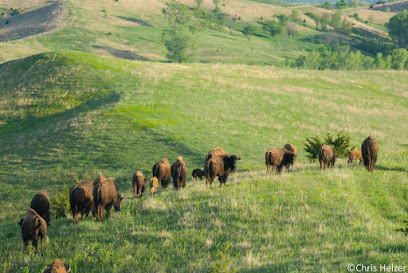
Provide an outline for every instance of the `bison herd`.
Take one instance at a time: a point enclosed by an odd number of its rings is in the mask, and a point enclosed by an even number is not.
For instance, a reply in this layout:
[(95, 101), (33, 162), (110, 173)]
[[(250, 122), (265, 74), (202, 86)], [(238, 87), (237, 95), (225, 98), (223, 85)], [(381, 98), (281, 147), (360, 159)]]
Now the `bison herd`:
[[(119, 212), (124, 195), (119, 194), (118, 184), (114, 178), (100, 175), (93, 181), (83, 180), (72, 186), (69, 192), (69, 200), (74, 223), (79, 221), (79, 212), (82, 218), (88, 218), (91, 211), (98, 221), (103, 221), (103, 211), (106, 210), (106, 217), (109, 217), (112, 206)], [(44, 241), (51, 221), (51, 204), (47, 191), (42, 191), (33, 197), (30, 207), (25, 216), (18, 223), (21, 227), (24, 246), (26, 250), (30, 240), (37, 254), (37, 242), (41, 241), (41, 254), (43, 254)], [(235, 155), (229, 155), (222, 148), (218, 147), (206, 153), (204, 169), (193, 169), (192, 176), (193, 181), (205, 177), (207, 186), (211, 186), (217, 176), (221, 186), (226, 184), (228, 176), (236, 171), (238, 162), (241, 158)], [(152, 177), (150, 181), (150, 193), (154, 194), (158, 189), (159, 181), (163, 188), (167, 188), (172, 178), (174, 187), (178, 190), (185, 187), (188, 173), (187, 164), (180, 155), (171, 166), (167, 158), (163, 158), (152, 167)], [(295, 162), (297, 155), (297, 148), (291, 144), (287, 144), (282, 148), (273, 148), (268, 150), (265, 155), (265, 162), (268, 174), (273, 173), (281, 174), (283, 166), (288, 170)], [(370, 136), (362, 142), (361, 150), (348, 152), (349, 159), (347, 163), (351, 163), (355, 160), (363, 161), (367, 170), (372, 172), (377, 159), (378, 147), (377, 141)], [(335, 163), (336, 157), (333, 146), (325, 145), (320, 148), (318, 156), (321, 169), (332, 168)], [(148, 182), (140, 170), (132, 175), (132, 182), (135, 198), (142, 196)], [(57, 259), (43, 272), (70, 272), (70, 266), (63, 263), (61, 259)]]

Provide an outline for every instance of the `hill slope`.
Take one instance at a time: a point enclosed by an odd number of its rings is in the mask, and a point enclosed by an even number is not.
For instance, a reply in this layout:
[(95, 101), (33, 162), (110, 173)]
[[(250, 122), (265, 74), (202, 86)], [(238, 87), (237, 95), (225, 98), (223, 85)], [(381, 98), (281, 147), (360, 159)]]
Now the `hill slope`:
[[(348, 263), (362, 260), (368, 263), (403, 263), (407, 249), (405, 236), (395, 231), (407, 217), (406, 209), (408, 157), (406, 151), (408, 108), (406, 72), (393, 71), (361, 72), (302, 71), (231, 64), (193, 64), (183, 65), (122, 60), (69, 51), (56, 51), (6, 63), (0, 66), (0, 85), (2, 122), (0, 128), (0, 205), (0, 232), (6, 259), (1, 265), (3, 272), (22, 270), (37, 272), (57, 256), (69, 261), (75, 272), (128, 271), (206, 271), (220, 262), (219, 251), (225, 251), (229, 241), (233, 246), (228, 261), (243, 271), (277, 272), (297, 271), (343, 271)], [(44, 188), (52, 195), (82, 179), (93, 180), (100, 172), (117, 178), (121, 192), (128, 193), (121, 212), (101, 224), (88, 219), (76, 225), (67, 219), (55, 220), (49, 230), (44, 258), (23, 252), (19, 228), (15, 223), (23, 216), (33, 195)], [(130, 176), (137, 170), (142, 170), (149, 178), (151, 166), (163, 156), (173, 162), (179, 154), (189, 163), (189, 170), (203, 166), (204, 153), (216, 146), (220, 146), (230, 153), (241, 154), (240, 172), (229, 180), (226, 188), (206, 189), (201, 181), (177, 193), (172, 189), (138, 199), (132, 199)], [(375, 173), (369, 174), (361, 167), (349, 167), (340, 159), (335, 170), (319, 173), (316, 163), (308, 163), (302, 150), (305, 137), (343, 130), (352, 135), (352, 144), (357, 147), (369, 133), (379, 141), (380, 155)], [(269, 147), (280, 147), (289, 142), (298, 147), (299, 154), (295, 170), (280, 177), (265, 177), (264, 154)]]

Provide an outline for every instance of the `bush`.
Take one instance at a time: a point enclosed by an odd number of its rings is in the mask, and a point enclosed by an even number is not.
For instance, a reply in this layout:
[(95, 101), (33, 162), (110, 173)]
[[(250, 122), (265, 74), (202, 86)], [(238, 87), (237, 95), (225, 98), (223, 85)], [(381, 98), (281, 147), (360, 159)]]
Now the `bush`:
[(306, 138), (306, 141), (304, 150), (307, 154), (306, 157), (311, 161), (318, 159), (319, 149), (324, 145), (329, 145), (333, 146), (336, 157), (345, 157), (348, 151), (355, 147), (350, 148), (350, 141), (351, 137), (339, 130), (335, 139), (329, 132), (326, 136), (323, 141), (318, 137), (320, 136), (315, 136), (310, 138)]
[(57, 194), (55, 198), (51, 201), (52, 207), (52, 211), (54, 218), (58, 219), (59, 218), (65, 218), (69, 214), (71, 210), (69, 200), (69, 190), (68, 188), (64, 188), (64, 189), (61, 193)]

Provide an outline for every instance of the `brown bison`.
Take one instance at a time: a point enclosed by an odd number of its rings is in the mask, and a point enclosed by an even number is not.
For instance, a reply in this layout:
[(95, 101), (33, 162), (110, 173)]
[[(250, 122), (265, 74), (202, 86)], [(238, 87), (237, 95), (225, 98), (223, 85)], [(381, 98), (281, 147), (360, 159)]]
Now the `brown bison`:
[(88, 218), (90, 210), (94, 211), (94, 205), (93, 194), (94, 186), (92, 181), (82, 180), (75, 185), (70, 188), (69, 195), (69, 200), (74, 223), (75, 222), (78, 222), (78, 214), (81, 213), (81, 219), (85, 217)]
[(364, 140), (361, 147), (361, 151), (364, 162), (364, 164), (368, 171), (373, 172), (373, 168), (375, 163), (376, 163), (378, 154), (378, 145), (376, 140), (370, 136), (368, 138)]
[(43, 253), (43, 248), (47, 232), (47, 226), (44, 220), (35, 210), (30, 208), (27, 212), (24, 218), (19, 221), (19, 225), (21, 226), (23, 241), (25, 250), (26, 250), (30, 241), (32, 241), (32, 244), (35, 249), (35, 253), (37, 253), (37, 244), (38, 240), (41, 240), (41, 256)]
[(188, 174), (187, 163), (183, 161), (183, 159), (180, 155), (177, 160), (171, 166), (171, 175), (173, 179), (173, 184), (176, 189), (180, 189), (185, 187), (186, 185), (187, 176)]
[(142, 196), (143, 193), (145, 189), (147, 181), (142, 172), (140, 171), (135, 172), (132, 177), (132, 181), (134, 192), (134, 196), (135, 198), (141, 196)]
[(34, 209), (46, 222), (48, 227), (50, 225), (51, 219), (51, 205), (49, 197), (46, 191), (41, 191), (41, 192), (35, 195), (32, 200), (30, 206), (30, 208)]
[(118, 187), (115, 178), (107, 178), (98, 182), (94, 187), (94, 193), (93, 191), (94, 199), (94, 206), (97, 210), (97, 220), (103, 221), (103, 210), (106, 209), (106, 217), (110, 217), (110, 210), (113, 205), (116, 211), (120, 211), (120, 207), (121, 203), (124, 198), (118, 192)]
[(167, 187), (171, 180), (171, 169), (170, 164), (167, 158), (164, 158), (162, 159), (154, 165), (152, 169), (153, 177), (156, 177), (158, 180), (158, 182), (161, 182), (162, 187), (165, 188)]
[(287, 144), (283, 147), (287, 150), (291, 152), (295, 155), (295, 157), (292, 163), (286, 164), (285, 167), (287, 171), (290, 167), (293, 167), (293, 165), (295, 162), (297, 155), (297, 151), (296, 147), (292, 144)]
[(319, 151), (319, 157), (320, 169), (324, 168), (324, 169), (333, 167), (335, 162), (335, 155), (333, 147), (329, 145), (325, 145), (321, 147)]
[(277, 174), (281, 174), (282, 168), (287, 165), (293, 164), (294, 160), (295, 160), (296, 156), (293, 152), (291, 152), (284, 148), (272, 148), (267, 151), (265, 155), (265, 162), (267, 169), (267, 173), (270, 174), (270, 168), (272, 165), (272, 173), (275, 174), (275, 170), (277, 169)]
[(197, 180), (197, 176), (201, 181), (202, 179), (202, 178), (204, 175), (204, 171), (198, 168), (196, 170), (195, 168), (192, 172), (192, 180), (195, 181)]
[(206, 179), (206, 184), (211, 186), (214, 179), (217, 176), (220, 182), (220, 186), (226, 183), (229, 174), (236, 171), (237, 165), (237, 161), (241, 159), (235, 155), (229, 155), (223, 154), (225, 155), (213, 156), (208, 160), (205, 165), (204, 172)]
[(355, 160), (359, 160), (359, 164), (361, 164), (363, 160), (361, 150), (352, 150), (348, 152), (348, 158), (349, 156), (348, 163), (349, 164), (350, 164)]
[(207, 161), (211, 158), (215, 156), (218, 156), (226, 154), (226, 153), (222, 148), (218, 147), (215, 148), (207, 153), (206, 157), (206, 161)]
[(71, 270), (71, 268), (69, 264), (65, 263), (60, 259), (56, 259), (42, 272), (45, 273), (69, 273)]
[(158, 181), (157, 177), (154, 177), (150, 179), (150, 192), (153, 196), (153, 193), (157, 191), (158, 189)]

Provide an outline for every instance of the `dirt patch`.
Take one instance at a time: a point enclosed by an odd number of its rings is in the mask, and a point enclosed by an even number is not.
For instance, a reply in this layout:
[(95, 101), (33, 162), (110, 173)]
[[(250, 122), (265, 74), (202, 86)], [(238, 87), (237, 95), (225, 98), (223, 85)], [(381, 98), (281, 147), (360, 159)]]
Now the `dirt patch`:
[(62, 1), (49, 1), (44, 6), (18, 15), (10, 16), (0, 19), (0, 42), (11, 41), (26, 38), (31, 36), (45, 33), (56, 30), (61, 28), (61, 24), (64, 12), (63, 4)]

